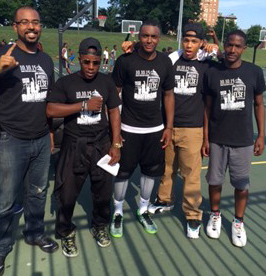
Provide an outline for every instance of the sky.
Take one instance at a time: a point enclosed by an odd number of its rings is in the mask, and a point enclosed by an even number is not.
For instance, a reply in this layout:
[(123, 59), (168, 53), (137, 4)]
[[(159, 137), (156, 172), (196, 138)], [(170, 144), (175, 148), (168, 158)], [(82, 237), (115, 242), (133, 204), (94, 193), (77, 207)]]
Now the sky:
[[(225, 16), (229, 15), (233, 13), (237, 18), (237, 25), (242, 29), (247, 29), (254, 25), (261, 25), (262, 27), (266, 27), (266, 0), (219, 0), (219, 12)], [(98, 6), (106, 8), (109, 5), (107, 4), (108, 0), (98, 0)]]

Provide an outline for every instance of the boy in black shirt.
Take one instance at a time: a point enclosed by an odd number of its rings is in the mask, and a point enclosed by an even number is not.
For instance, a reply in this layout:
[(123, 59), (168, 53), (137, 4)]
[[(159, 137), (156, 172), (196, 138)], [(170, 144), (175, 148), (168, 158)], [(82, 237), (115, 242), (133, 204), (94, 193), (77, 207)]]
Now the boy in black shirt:
[(201, 150), (203, 139), (203, 115), (204, 106), (202, 93), (204, 72), (210, 67), (211, 62), (207, 60), (203, 61), (199, 61), (198, 53), (203, 43), (204, 31), (200, 23), (188, 23), (184, 28), (182, 44), (183, 48), (183, 53), (179, 57), (179, 50), (170, 55), (175, 73), (175, 86), (174, 90), (175, 100), (175, 104), (174, 127), (173, 131), (172, 142), (169, 147), (165, 149), (165, 171), (159, 187), (155, 203), (149, 206), (149, 212), (153, 213), (160, 211), (165, 211), (173, 209), (174, 205), (173, 185), (176, 183), (176, 178), (178, 167), (180, 168), (180, 173), (183, 180), (183, 191), (182, 208), (185, 214), (187, 222), (187, 236), (190, 238), (198, 238), (202, 217), (202, 210), (199, 209), (202, 200), (201, 189), (200, 176), (202, 161), (201, 154)]
[[(205, 111), (204, 134), (204, 142), (202, 150), (204, 156), (210, 156), (209, 167), (206, 177), (209, 187), (209, 193), (211, 209), (210, 218), (207, 227), (207, 235), (212, 238), (219, 239), (221, 228), (221, 213), (219, 209), (221, 192), (225, 174), (227, 167), (229, 168), (230, 180), (231, 184), (235, 189), (235, 216), (232, 223), (232, 243), (238, 247), (246, 246), (247, 238), (243, 220), (248, 197), (248, 190), (250, 185), (249, 174), (251, 163), (252, 155), (258, 156), (261, 155), (264, 149), (264, 116), (263, 91), (265, 91), (265, 84), (262, 70), (257, 66), (241, 60), (241, 56), (246, 47), (246, 36), (243, 32), (238, 30), (228, 34), (224, 45), (225, 55), (224, 63), (211, 68), (206, 72), (206, 87), (205, 91), (207, 96)], [(253, 100), (254, 102), (254, 109), (258, 130), (258, 136), (254, 145), (253, 138), (253, 131), (252, 116)]]
[(39, 13), (31, 7), (26, 6), (18, 9), (15, 13), (13, 26), (14, 30), (19, 36), (16, 44), (6, 46), (1, 48), (0, 53), (0, 157), (0, 275), (4, 270), (4, 262), (7, 255), (12, 249), (13, 218), (15, 209), (15, 203), (22, 185), (24, 184), (24, 206), (25, 228), (23, 232), (25, 242), (31, 245), (37, 245), (45, 252), (54, 252), (58, 247), (57, 243), (44, 235), (44, 215), (50, 159), (50, 145), (49, 129), (45, 112), (46, 106), (45, 98), (54, 81), (53, 66), (52, 58), (36, 48), (41, 34), (41, 26)]
[[(59, 209), (57, 214), (56, 231), (56, 235), (60, 237), (62, 241), (63, 254), (68, 257), (74, 257), (78, 255), (78, 251), (75, 242), (75, 230), (76, 226), (72, 223), (72, 218), (75, 205), (77, 198), (88, 175), (90, 175), (93, 204), (93, 208), (92, 227), (91, 231), (99, 246), (104, 247), (109, 246), (110, 240), (106, 227), (109, 225), (110, 213), (110, 204), (112, 193), (112, 179), (111, 175), (96, 165), (97, 163), (104, 155), (109, 154), (111, 158), (108, 164), (112, 165), (118, 162), (120, 158), (120, 119), (119, 108), (120, 100), (117, 94), (115, 85), (110, 77), (99, 72), (102, 50), (99, 41), (93, 38), (88, 38), (81, 41), (79, 49), (80, 71), (59, 79), (53, 87), (51, 95), (48, 98), (47, 113), (48, 117), (64, 117), (64, 136), (56, 171), (55, 188), (55, 195), (58, 201)], [(112, 130), (112, 145), (108, 134), (109, 124), (106, 115), (106, 105)]]
[[(174, 85), (173, 71), (170, 59), (163, 54), (156, 51), (156, 47), (159, 41), (160, 35), (160, 29), (157, 22), (151, 21), (145, 21), (140, 29), (139, 36), (139, 48), (131, 54), (119, 56), (113, 72), (113, 76), (119, 93), (123, 88), (122, 95), (121, 133), (124, 140), (123, 146), (121, 150), (121, 166), (115, 182), (114, 201), (115, 209), (113, 219), (111, 226), (111, 234), (115, 237), (122, 237), (123, 233), (123, 204), (129, 179), (139, 163), (142, 174), (140, 181), (141, 190), (140, 195), (140, 204), (137, 214), (139, 221), (147, 232), (153, 234), (157, 232), (157, 227), (150, 217), (147, 210), (151, 193), (154, 185), (155, 178), (162, 175), (164, 171), (164, 149), (169, 145), (172, 134), (174, 103), (173, 89)], [(166, 114), (166, 124), (164, 127), (162, 116), (161, 103), (163, 97)]]

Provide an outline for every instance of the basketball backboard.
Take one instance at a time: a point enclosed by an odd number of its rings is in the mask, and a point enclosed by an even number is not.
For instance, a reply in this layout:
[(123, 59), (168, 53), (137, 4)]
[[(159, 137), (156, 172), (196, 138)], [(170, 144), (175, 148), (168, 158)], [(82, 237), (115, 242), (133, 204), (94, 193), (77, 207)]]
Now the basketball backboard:
[(139, 32), (140, 26), (142, 25), (142, 21), (130, 20), (122, 20), (122, 23), (121, 28), (122, 26), (121, 32), (123, 33), (138, 34)]
[(266, 29), (262, 29), (260, 32), (259, 42), (260, 41), (265, 42), (266, 40)]

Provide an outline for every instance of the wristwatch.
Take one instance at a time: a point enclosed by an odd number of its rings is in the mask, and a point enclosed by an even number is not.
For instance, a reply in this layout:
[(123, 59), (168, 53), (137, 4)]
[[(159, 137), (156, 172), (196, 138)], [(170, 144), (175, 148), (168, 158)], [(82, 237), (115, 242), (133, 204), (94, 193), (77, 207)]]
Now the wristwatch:
[(120, 148), (122, 147), (122, 143), (114, 143), (111, 145), (115, 148), (121, 149)]

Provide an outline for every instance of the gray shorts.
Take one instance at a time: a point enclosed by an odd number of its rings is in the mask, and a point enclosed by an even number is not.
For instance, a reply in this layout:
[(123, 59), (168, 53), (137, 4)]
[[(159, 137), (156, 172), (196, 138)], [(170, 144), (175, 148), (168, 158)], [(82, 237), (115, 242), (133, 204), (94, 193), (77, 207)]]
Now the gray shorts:
[(250, 184), (249, 174), (250, 172), (252, 156), (253, 156), (253, 145), (245, 147), (233, 147), (210, 143), (210, 151), (209, 164), (208, 171), (206, 175), (206, 179), (209, 185), (222, 185), (224, 182), (225, 174), (228, 166), (229, 170), (230, 180), (232, 186), (240, 190), (244, 190), (249, 188)]

